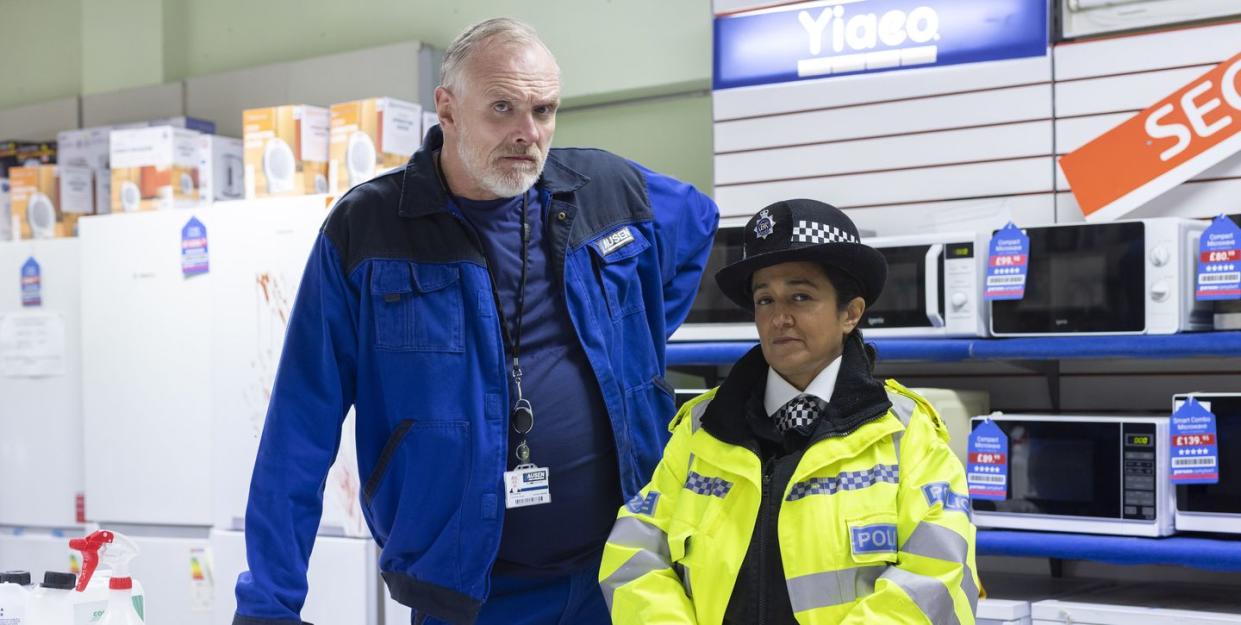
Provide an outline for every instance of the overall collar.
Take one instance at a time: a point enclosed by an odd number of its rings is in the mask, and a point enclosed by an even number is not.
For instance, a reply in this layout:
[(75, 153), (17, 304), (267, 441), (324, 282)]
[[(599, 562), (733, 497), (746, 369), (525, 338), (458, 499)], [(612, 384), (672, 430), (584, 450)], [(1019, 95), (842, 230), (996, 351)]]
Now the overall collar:
[[(399, 216), (407, 218), (415, 218), (446, 211), (450, 198), (445, 185), (441, 182), (434, 156), (443, 146), (443, 131), (436, 125), (429, 131), (420, 149), (414, 154), (406, 165), (402, 181), (399, 209)], [(548, 155), (542, 175), (535, 186), (552, 194), (569, 193), (577, 190), (589, 182), (590, 178), (572, 169), (562, 162), (553, 151)]]

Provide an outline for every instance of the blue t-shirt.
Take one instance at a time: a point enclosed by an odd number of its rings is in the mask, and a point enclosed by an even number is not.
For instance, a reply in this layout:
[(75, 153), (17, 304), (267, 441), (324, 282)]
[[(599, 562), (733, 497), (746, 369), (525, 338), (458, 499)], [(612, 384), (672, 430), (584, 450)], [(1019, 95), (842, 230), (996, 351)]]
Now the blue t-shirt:
[[(550, 469), (551, 503), (507, 510), (495, 572), (523, 576), (556, 576), (594, 566), (614, 522), (621, 501), (618, 464), (611, 425), (598, 383), (570, 319), (561, 276), (554, 275), (550, 238), (545, 236), (545, 209), (534, 190), (527, 193), (527, 219), (530, 230), (520, 352), (524, 397), (532, 403), (535, 425), (527, 437), (532, 463)], [(494, 278), (510, 337), (514, 337), (521, 276), (521, 197), (504, 199), (480, 202), (455, 197), (455, 204), (477, 232)], [(515, 450), (520, 438), (511, 428), (507, 464), (509, 470), (517, 465)]]

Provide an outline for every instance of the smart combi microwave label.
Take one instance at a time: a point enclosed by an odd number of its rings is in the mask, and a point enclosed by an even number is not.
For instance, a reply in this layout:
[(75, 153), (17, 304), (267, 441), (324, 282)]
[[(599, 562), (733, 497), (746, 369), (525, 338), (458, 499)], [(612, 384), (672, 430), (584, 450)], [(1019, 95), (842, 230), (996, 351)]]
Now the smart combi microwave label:
[(837, 0), (825, 2), (807, 2), (716, 17), (714, 32), (714, 88), (719, 89), (915, 67), (937, 66), (1046, 55), (1048, 44), (1048, 0)]

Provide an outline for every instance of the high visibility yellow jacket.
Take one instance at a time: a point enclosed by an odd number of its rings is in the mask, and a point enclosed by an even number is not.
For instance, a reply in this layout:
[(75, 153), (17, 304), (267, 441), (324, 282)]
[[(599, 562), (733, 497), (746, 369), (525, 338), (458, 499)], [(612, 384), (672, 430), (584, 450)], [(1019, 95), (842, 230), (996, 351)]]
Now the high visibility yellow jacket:
[[(948, 446), (948, 433), (931, 405), (891, 379), (883, 386), (893, 407), (842, 436), (827, 437), (809, 444), (780, 498), (777, 534), (785, 582), (796, 621), (802, 625), (974, 624), (979, 585), (975, 572), (975, 529), (972, 524), (963, 468)], [(614, 623), (621, 625), (721, 625), (752, 538), (761, 503), (761, 460), (751, 449), (723, 442), (698, 426), (719, 388), (685, 403), (669, 427), (673, 435), (649, 484), (621, 509), (603, 555), (600, 580)]]

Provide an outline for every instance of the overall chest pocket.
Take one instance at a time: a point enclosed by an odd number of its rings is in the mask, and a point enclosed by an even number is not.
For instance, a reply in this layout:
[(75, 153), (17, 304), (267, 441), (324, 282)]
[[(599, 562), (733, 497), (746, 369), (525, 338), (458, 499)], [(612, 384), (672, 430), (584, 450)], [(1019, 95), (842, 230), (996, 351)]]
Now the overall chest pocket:
[(460, 268), (452, 265), (422, 264), (406, 261), (375, 261), (371, 277), (371, 295), (374, 313), (375, 348), (388, 351), (414, 351), (463, 352), (463, 303)]
[(609, 312), (614, 319), (645, 309), (638, 268), (640, 255), (650, 248), (650, 242), (636, 226), (631, 224), (611, 230), (589, 242), (587, 246), (590, 250), (596, 275), (607, 301)]

